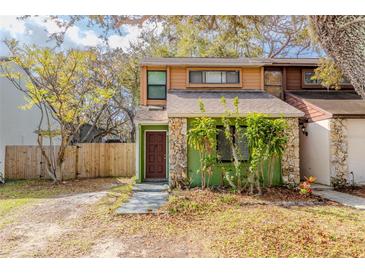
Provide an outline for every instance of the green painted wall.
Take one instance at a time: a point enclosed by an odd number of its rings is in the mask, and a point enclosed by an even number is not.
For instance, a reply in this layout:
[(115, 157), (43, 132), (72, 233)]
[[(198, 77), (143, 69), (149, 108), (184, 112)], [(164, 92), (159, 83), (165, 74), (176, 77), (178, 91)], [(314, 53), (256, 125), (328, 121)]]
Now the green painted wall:
[[(192, 186), (196, 186), (200, 185), (200, 176), (198, 172), (200, 164), (199, 162), (200, 160), (199, 153), (195, 150), (188, 146), (188, 175), (191, 181)], [(222, 163), (218, 165), (213, 169), (213, 174), (210, 180), (210, 185), (220, 185), (222, 182), (222, 166), (227, 170), (233, 169), (232, 163)], [(273, 184), (278, 185), (282, 183), (281, 174), (281, 165), (280, 160), (276, 160), (274, 166), (274, 171)], [(191, 127), (192, 119), (188, 119), (188, 129)], [(267, 181), (267, 172), (264, 172), (264, 181)], [(222, 125), (218, 118), (217, 120), (217, 125)], [(267, 169), (264, 170), (267, 171)]]
[(139, 125), (139, 134), (138, 139), (140, 148), (139, 153), (139, 168), (138, 181), (140, 182), (144, 180), (145, 176), (145, 171), (144, 173), (145, 167), (145, 131), (162, 130), (166, 130), (167, 132), (166, 141), (167, 139), (166, 150), (167, 167), (166, 171), (167, 179), (169, 175), (168, 163), (169, 155), (168, 134), (168, 125)]

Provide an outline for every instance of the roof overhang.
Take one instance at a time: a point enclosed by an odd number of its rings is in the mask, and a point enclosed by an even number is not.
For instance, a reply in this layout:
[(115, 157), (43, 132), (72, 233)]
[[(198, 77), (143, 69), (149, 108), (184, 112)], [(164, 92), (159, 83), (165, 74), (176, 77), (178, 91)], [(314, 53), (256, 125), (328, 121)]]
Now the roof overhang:
[[(185, 117), (189, 118), (206, 116), (219, 118), (225, 114), (226, 109), (221, 102), (221, 98), (224, 97), (226, 101), (226, 106), (229, 111), (234, 112), (233, 101), (237, 96), (239, 102), (238, 106), (239, 110), (239, 116), (242, 117), (252, 113), (262, 113), (274, 118), (279, 117), (290, 117), (297, 118), (305, 116), (303, 112), (268, 93), (261, 91), (254, 91), (238, 90), (234, 91), (230, 90), (220, 91), (205, 91), (187, 90), (175, 91), (176, 90), (169, 92), (167, 102), (167, 113), (168, 117)], [(198, 104), (199, 99), (203, 102), (206, 110), (205, 114), (201, 112)]]
[(154, 107), (142, 106), (137, 109), (135, 118), (134, 120), (136, 124), (147, 124), (151, 125), (156, 124), (154, 125), (161, 124), (167, 124), (168, 122), (167, 112), (165, 108), (158, 107)]
[(353, 91), (327, 91), (309, 90), (307, 91), (301, 91), (291, 92), (286, 96), (290, 96), (314, 108), (319, 112), (323, 113), (323, 118), (336, 118), (357, 119), (361, 119), (365, 118), (365, 101), (358, 94)]

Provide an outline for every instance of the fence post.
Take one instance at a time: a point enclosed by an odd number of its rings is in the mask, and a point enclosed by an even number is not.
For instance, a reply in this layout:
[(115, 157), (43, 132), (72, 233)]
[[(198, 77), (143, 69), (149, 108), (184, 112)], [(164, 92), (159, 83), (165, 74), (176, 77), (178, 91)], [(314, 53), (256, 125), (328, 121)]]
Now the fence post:
[(77, 143), (76, 145), (75, 160), (75, 179), (78, 179), (79, 173), (78, 167), (79, 165), (79, 149), (80, 147)]

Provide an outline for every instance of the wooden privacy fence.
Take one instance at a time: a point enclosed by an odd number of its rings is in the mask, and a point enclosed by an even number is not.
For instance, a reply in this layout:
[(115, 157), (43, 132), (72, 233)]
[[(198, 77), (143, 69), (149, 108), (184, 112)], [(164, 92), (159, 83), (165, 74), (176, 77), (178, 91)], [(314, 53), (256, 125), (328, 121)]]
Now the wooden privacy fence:
[[(135, 175), (135, 143), (91, 143), (89, 144), (81, 144), (67, 147), (66, 151), (64, 167), (64, 179), (86, 178), (107, 177), (121, 176), (130, 177)], [(35, 179), (40, 178), (45, 179), (49, 179), (46, 169), (46, 162), (38, 146), (6, 146), (5, 161), (5, 177), (8, 179)], [(50, 147), (46, 147), (47, 153), (49, 153)]]

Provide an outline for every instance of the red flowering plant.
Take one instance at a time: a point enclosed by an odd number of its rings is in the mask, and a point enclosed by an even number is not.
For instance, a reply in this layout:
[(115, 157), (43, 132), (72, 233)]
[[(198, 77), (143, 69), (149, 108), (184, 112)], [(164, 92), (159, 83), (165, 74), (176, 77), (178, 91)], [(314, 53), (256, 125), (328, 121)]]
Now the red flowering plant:
[(312, 193), (311, 185), (315, 182), (317, 178), (313, 176), (309, 176), (308, 178), (306, 177), (304, 177), (305, 179), (306, 180), (299, 185), (300, 190), (300, 194), (307, 195), (308, 195)]

